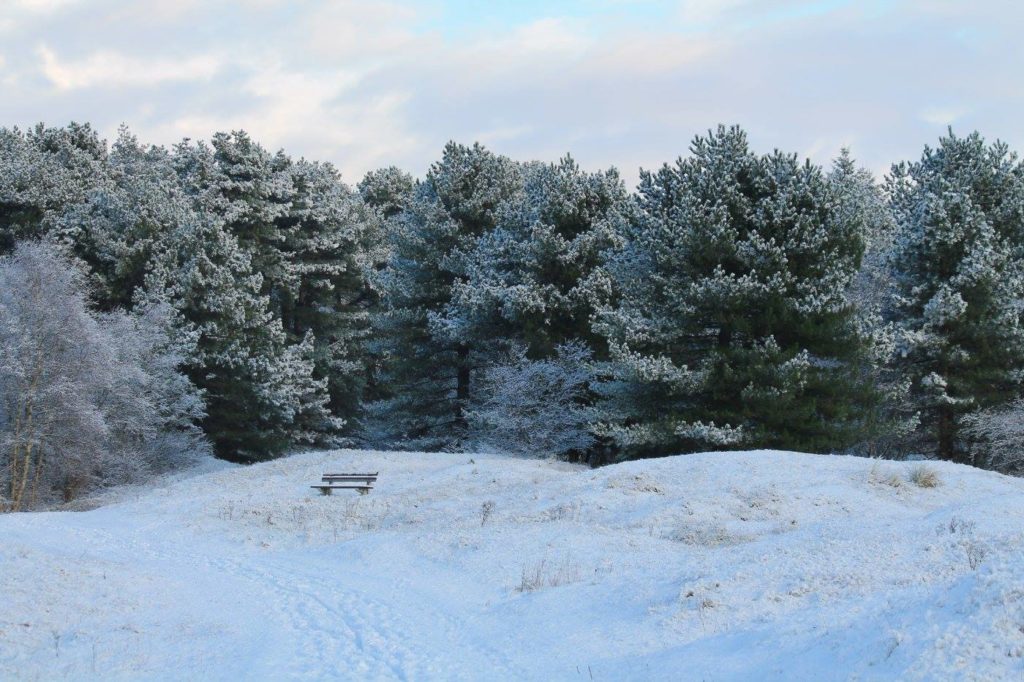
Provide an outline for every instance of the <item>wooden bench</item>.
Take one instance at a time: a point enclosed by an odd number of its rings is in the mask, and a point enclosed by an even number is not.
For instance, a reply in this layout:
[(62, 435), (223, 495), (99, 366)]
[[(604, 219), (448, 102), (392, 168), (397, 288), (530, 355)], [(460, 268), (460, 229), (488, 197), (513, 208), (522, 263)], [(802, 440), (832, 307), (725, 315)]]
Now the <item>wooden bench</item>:
[(373, 473), (325, 473), (322, 477), (322, 484), (309, 486), (320, 491), (322, 495), (330, 495), (334, 489), (355, 489), (361, 494), (366, 494), (373, 489), (373, 485), (376, 481), (379, 472)]

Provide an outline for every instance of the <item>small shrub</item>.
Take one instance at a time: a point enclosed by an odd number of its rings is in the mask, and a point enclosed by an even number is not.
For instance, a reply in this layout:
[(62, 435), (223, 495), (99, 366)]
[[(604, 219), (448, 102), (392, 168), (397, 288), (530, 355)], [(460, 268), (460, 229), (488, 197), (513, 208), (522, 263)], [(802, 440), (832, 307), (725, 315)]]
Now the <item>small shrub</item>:
[(982, 543), (971, 539), (962, 544), (968, 564), (972, 570), (976, 570), (984, 560), (988, 553), (987, 549)]
[(577, 521), (579, 518), (581, 504), (577, 501), (571, 501), (573, 502), (561, 503), (544, 511), (536, 520), (547, 522), (570, 521)]
[(903, 481), (898, 474), (892, 473), (885, 477), (882, 481), (882, 483), (891, 487), (895, 488), (899, 488), (903, 486)]
[(483, 527), (486, 523), (492, 514), (495, 508), (495, 502), (488, 500), (483, 503), (481, 509), (481, 527)]
[(947, 532), (955, 538), (952, 543), (953, 548), (963, 552), (964, 556), (971, 570), (977, 570), (988, 554), (988, 549), (985, 544), (974, 537), (976, 522), (966, 520), (954, 515), (947, 524), (941, 524), (938, 529), (939, 535)]
[(748, 535), (735, 533), (731, 531), (723, 525), (716, 523), (687, 523), (683, 524), (668, 536), (668, 539), (691, 546), (708, 547), (719, 547), (735, 545), (750, 541), (754, 538)]
[(940, 524), (938, 531), (940, 534), (948, 530), (949, 534), (954, 535), (972, 535), (976, 527), (976, 522), (966, 520), (958, 516), (953, 516), (947, 524)]
[(922, 488), (935, 488), (941, 485), (941, 480), (937, 472), (932, 468), (922, 464), (917, 466), (912, 469), (909, 475), (909, 480), (915, 485)]
[(532, 592), (547, 587), (554, 587), (579, 582), (582, 578), (582, 574), (578, 564), (567, 559), (558, 564), (553, 564), (544, 559), (531, 567), (523, 565), (520, 582), (516, 589), (520, 592)]
[(868, 474), (868, 479), (871, 484), (888, 486), (894, 488), (902, 488), (904, 481), (897, 472), (883, 472), (879, 467), (878, 462), (875, 462)]

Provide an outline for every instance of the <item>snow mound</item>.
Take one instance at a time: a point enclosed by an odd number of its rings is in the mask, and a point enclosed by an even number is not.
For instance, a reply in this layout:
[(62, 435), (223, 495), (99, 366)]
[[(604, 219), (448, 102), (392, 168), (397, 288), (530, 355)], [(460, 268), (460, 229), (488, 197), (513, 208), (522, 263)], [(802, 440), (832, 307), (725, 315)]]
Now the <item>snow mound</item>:
[[(703, 454), (627, 463), (594, 470), (562, 463), (472, 455), (336, 451), (305, 454), (251, 467), (212, 466), (199, 475), (176, 477), (95, 510), (0, 516), (0, 675), (2, 679), (541, 679), (547, 680), (710, 679), (1022, 679), (1024, 664), (1024, 481), (947, 463), (926, 464), (937, 480), (920, 476), (919, 464), (769, 451)], [(373, 493), (320, 496), (308, 486), (332, 469), (381, 471)]]

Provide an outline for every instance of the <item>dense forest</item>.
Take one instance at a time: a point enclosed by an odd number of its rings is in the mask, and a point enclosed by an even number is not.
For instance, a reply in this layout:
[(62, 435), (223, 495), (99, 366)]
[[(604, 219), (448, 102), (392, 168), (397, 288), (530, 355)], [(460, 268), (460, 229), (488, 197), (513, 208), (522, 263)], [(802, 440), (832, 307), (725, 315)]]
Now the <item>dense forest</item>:
[(421, 180), (395, 167), (371, 172), (353, 188), (332, 165), (270, 152), (243, 132), (217, 133), (210, 142), (184, 141), (170, 148), (143, 144), (126, 129), (110, 144), (87, 124), (0, 131), (0, 506), (20, 510), (172, 467), (205, 450), (238, 463), (266, 460), (300, 447), (345, 445), (402, 450), (488, 450), (599, 463), (708, 450), (769, 448), (893, 457), (917, 455), (1016, 472), (1024, 461), (1018, 446), (1024, 436), (1024, 167), (1005, 145), (951, 133), (877, 181), (845, 152), (826, 169), (786, 152), (754, 153), (742, 129), (720, 127), (694, 139), (686, 155), (642, 175), (632, 192), (614, 170), (587, 172), (568, 156), (554, 163), (514, 161), (478, 145), (449, 144)]

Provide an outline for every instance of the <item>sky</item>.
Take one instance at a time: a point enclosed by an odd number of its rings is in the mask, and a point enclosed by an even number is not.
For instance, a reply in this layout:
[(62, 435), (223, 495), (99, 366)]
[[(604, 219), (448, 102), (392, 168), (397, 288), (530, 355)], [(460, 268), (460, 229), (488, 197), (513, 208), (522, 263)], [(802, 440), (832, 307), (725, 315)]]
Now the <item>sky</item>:
[(881, 175), (892, 162), (914, 158), (951, 128), (962, 135), (974, 130), (1024, 150), (1024, 4), (1011, 0), (523, 0), (0, 0), (0, 127), (89, 122), (110, 138), (123, 123), (144, 141), (167, 146), (185, 137), (207, 139), (215, 132), (243, 129), (271, 150), (334, 163), (351, 184), (373, 169), (393, 164), (422, 176), (447, 141), (478, 142), (514, 158), (554, 161), (569, 152), (587, 169), (617, 167), (631, 185), (642, 168), (655, 168), (687, 153), (691, 139), (720, 123), (743, 125), (755, 150), (784, 149), (826, 164), (847, 146), (861, 164)]

